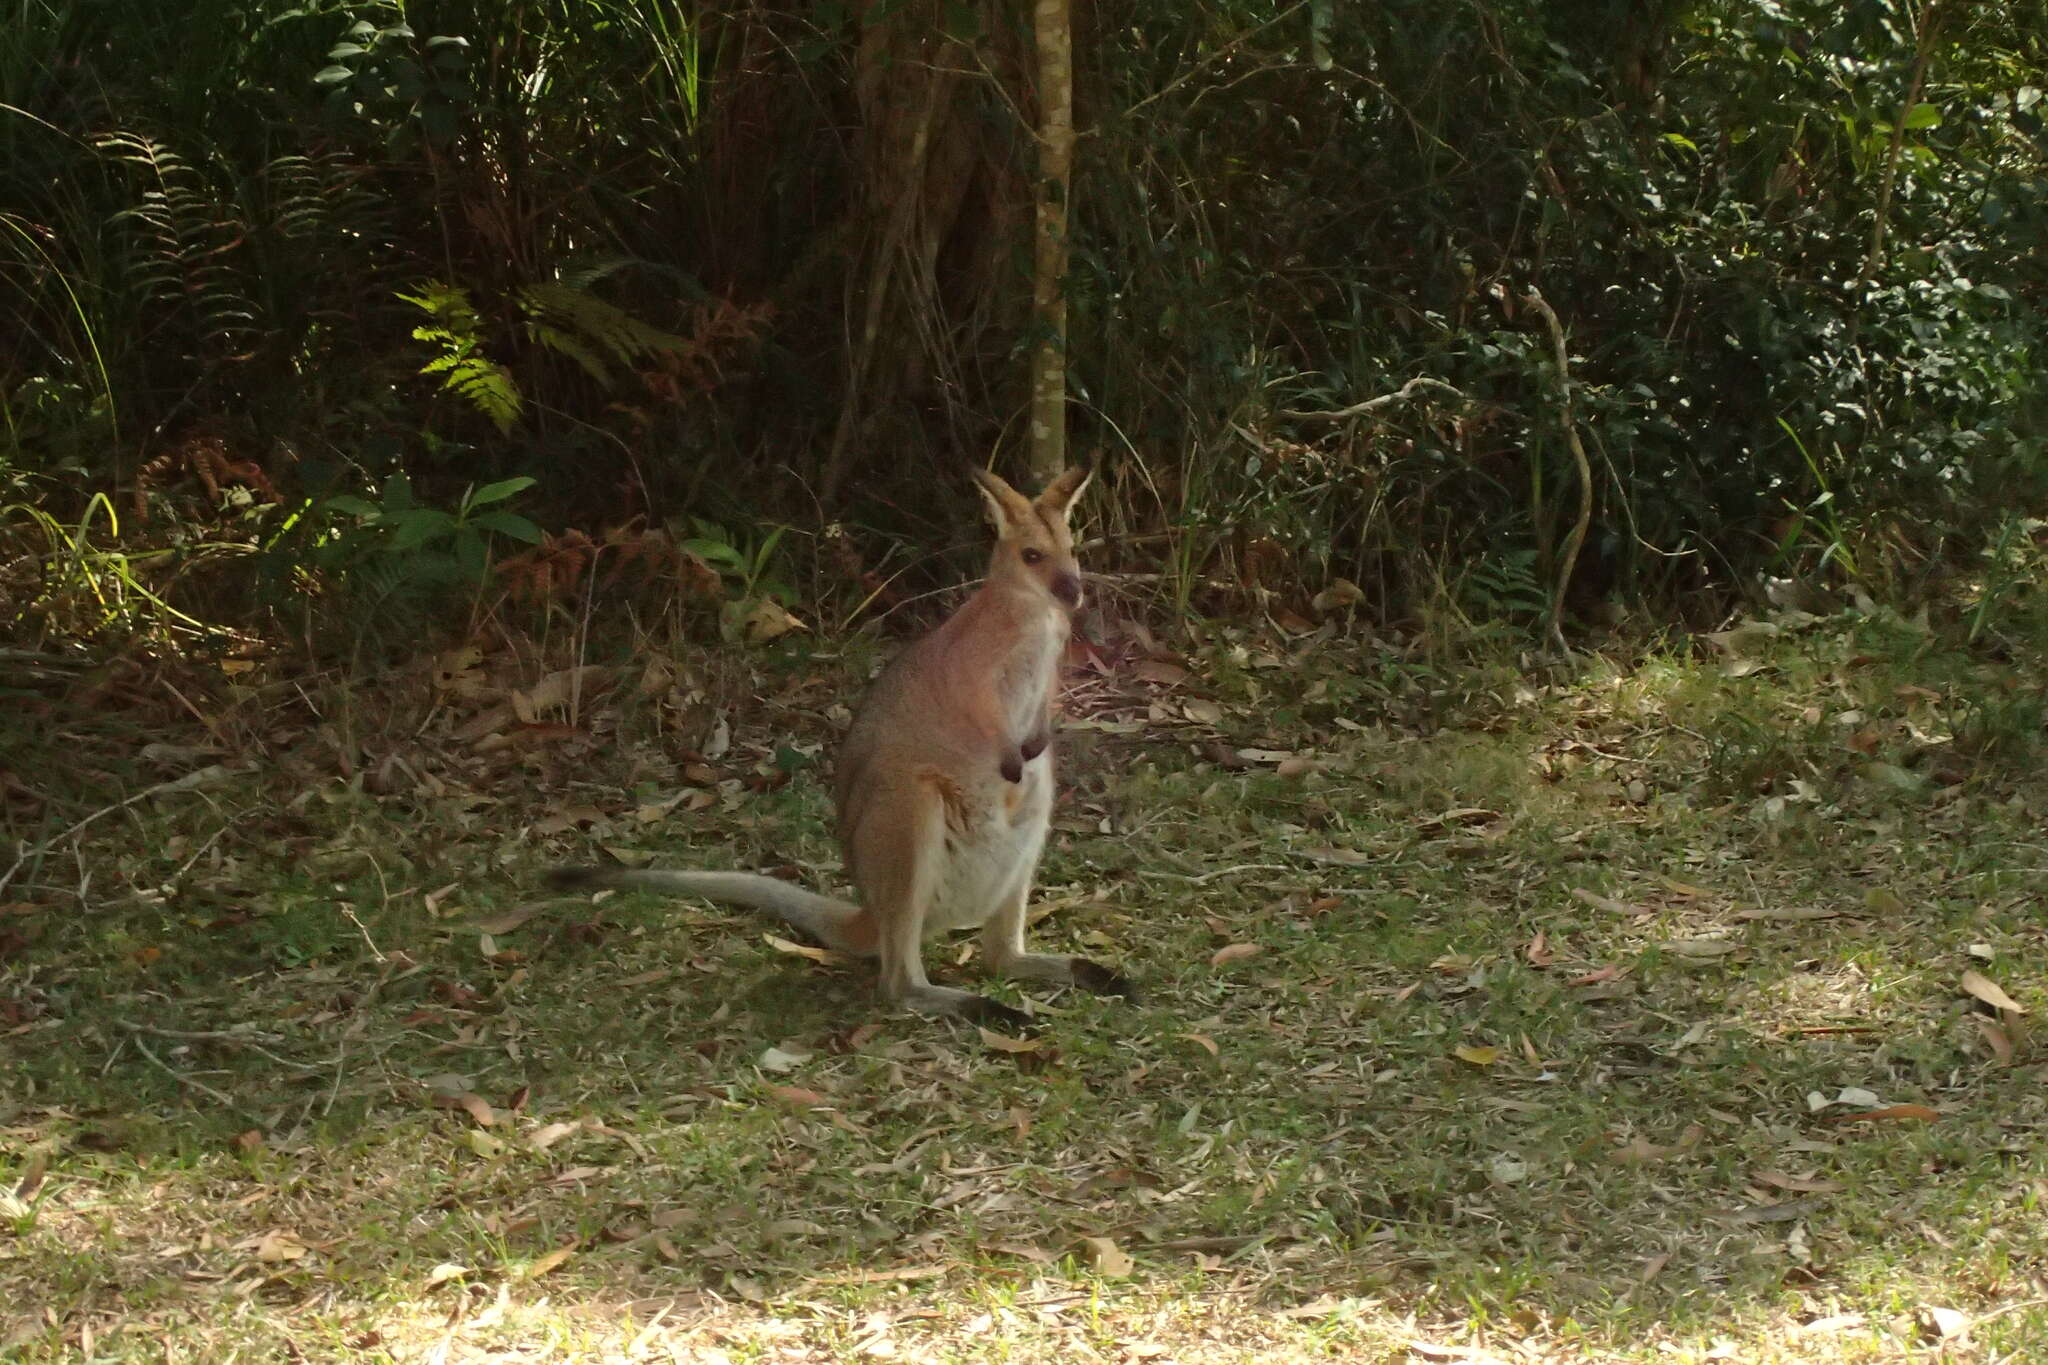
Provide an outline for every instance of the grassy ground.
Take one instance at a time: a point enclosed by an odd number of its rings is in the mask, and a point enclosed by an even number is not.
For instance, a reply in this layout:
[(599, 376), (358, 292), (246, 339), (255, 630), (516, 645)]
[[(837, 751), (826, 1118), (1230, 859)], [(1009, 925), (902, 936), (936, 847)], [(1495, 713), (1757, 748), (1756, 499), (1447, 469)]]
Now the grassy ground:
[[(0, 1356), (26, 1361), (295, 1359), (796, 1361), (1709, 1360), (2037, 1359), (2048, 1346), (2048, 1066), (2020, 1016), (1979, 998), (2048, 1007), (2039, 668), (1940, 646), (1906, 623), (1834, 620), (1555, 675), (1505, 667), (1437, 672), (1373, 644), (1213, 638), (1078, 676), (1037, 939), (1120, 964), (1148, 988), (1143, 1004), (1039, 998), (1043, 1035), (1024, 1042), (880, 1011), (864, 971), (771, 944), (759, 923), (692, 904), (534, 899), (539, 870), (599, 846), (682, 864), (833, 870), (821, 761), (863, 662), (765, 653), (585, 676), (569, 710), (490, 712), (493, 685), (546, 672), (507, 653), (357, 689), (251, 684), (221, 711), (187, 694), (186, 723), (133, 733), (54, 701), (8, 724), (7, 836), (29, 849), (0, 906)], [(934, 946), (943, 975), (976, 976), (965, 939)]]

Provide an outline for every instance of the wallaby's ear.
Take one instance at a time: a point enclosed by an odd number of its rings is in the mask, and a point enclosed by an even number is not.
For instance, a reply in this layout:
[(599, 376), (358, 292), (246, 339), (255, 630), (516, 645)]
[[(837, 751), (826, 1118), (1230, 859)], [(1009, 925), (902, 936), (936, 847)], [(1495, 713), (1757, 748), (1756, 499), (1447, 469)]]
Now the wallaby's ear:
[(1057, 513), (1063, 520), (1068, 517), (1072, 508), (1092, 479), (1094, 471), (1093, 464), (1070, 466), (1048, 484), (1035, 501), (1038, 508)]
[(1007, 535), (1013, 523), (1023, 514), (1029, 514), (1031, 504), (1008, 483), (988, 470), (975, 466), (971, 471), (984, 502), (990, 519), (999, 535)]

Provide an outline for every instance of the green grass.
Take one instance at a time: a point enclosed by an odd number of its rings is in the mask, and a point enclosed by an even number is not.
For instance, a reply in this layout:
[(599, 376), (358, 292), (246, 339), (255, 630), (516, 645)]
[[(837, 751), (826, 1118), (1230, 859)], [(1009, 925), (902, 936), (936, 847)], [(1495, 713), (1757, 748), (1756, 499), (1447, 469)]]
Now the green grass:
[[(337, 761), (334, 724), (259, 686), (217, 727), (241, 775), (204, 791), (151, 797), (59, 844), (0, 895), (0, 1182), (22, 1191), (0, 1232), (1, 1348), (22, 1361), (268, 1358), (1067, 1361), (1300, 1359), (1885, 1360), (1930, 1348), (1932, 1308), (1962, 1314), (1961, 1358), (2026, 1361), (2048, 1338), (2048, 1069), (2013, 1018), (2011, 1065), (1994, 1057), (1962, 974), (1977, 969), (2038, 1013), (2044, 994), (2039, 675), (1865, 626), (1823, 625), (1773, 641), (1745, 677), (1687, 655), (1650, 656), (1546, 684), (1501, 668), (1422, 682), (1379, 651), (1222, 646), (1172, 695), (1117, 676), (1078, 687), (1038, 939), (1119, 963), (1148, 989), (1143, 1005), (1056, 997), (1038, 1051), (1008, 1053), (963, 1028), (881, 1012), (865, 972), (773, 951), (755, 921), (642, 898), (551, 902), (513, 926), (543, 868), (596, 842), (693, 864), (832, 868), (821, 774), (774, 785), (777, 750), (830, 742), (829, 706), (855, 684), (783, 656), (721, 662), (707, 697), (594, 702), (579, 736), (479, 753), (402, 686), (357, 704), (362, 747)], [(163, 776), (131, 736), (60, 713), (17, 751), (9, 836), (32, 844)], [(640, 820), (635, 805), (688, 784), (712, 799)], [(941, 976), (974, 977), (965, 940), (933, 946)], [(706, 710), (730, 720), (731, 749), (699, 760)], [(1935, 1120), (1844, 1118), (1897, 1104), (1930, 1106)], [(1221, 708), (1214, 725), (1177, 720), (1189, 694)], [(1278, 753), (1312, 756), (1314, 771), (1277, 776)]]

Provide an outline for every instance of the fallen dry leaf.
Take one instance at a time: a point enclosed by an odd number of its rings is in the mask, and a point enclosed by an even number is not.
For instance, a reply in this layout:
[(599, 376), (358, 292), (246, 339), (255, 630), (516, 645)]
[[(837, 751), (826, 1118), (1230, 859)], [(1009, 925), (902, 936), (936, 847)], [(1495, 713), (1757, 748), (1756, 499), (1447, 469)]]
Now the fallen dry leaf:
[(1220, 1056), (1219, 1048), (1213, 1038), (1203, 1034), (1190, 1032), (1179, 1035), (1180, 1037), (1196, 1043), (1203, 1048), (1213, 1057)]
[(1176, 664), (1162, 660), (1146, 659), (1139, 662), (1130, 669), (1131, 676), (1137, 680), (1163, 686), (1176, 686), (1186, 682), (1191, 677), (1188, 670)]
[(844, 955), (828, 949), (793, 942), (772, 934), (763, 934), (764, 941), (777, 952), (803, 957), (822, 964), (831, 965), (845, 964), (850, 960)]
[(1742, 945), (1726, 939), (1701, 938), (1697, 939), (1663, 941), (1657, 945), (1665, 951), (1681, 957), (1702, 960), (1732, 955), (1743, 951)]
[(1022, 1039), (1006, 1035), (981, 1027), (978, 1032), (984, 1045), (994, 1050), (1014, 1054), (1037, 1052), (1043, 1048), (1043, 1040), (1034, 1038)]
[(547, 1274), (568, 1260), (578, 1249), (576, 1244), (572, 1243), (556, 1249), (542, 1256), (528, 1266), (525, 1273), (526, 1279), (536, 1279)]
[(1996, 984), (1975, 970), (1965, 970), (1961, 980), (1962, 988), (1975, 998), (1997, 1009), (2017, 1015), (2023, 1015), (2028, 1012)]
[(2010, 1035), (2000, 1024), (1986, 1017), (1978, 1016), (1975, 1020), (1987, 1046), (1992, 1051), (1996, 1064), (2003, 1066), (2011, 1065), (2016, 1050)]
[(1821, 907), (1782, 907), (1778, 908), (1748, 908), (1736, 912), (1736, 918), (1748, 921), (1816, 921), (1837, 918), (1841, 914), (1837, 909)]
[(1937, 1121), (1941, 1116), (1938, 1110), (1923, 1105), (1906, 1103), (1892, 1105), (1872, 1110), (1835, 1115), (1831, 1116), (1831, 1121), (1839, 1123), (1870, 1122), (1902, 1120), (1923, 1121)]
[(487, 1128), (493, 1126), (497, 1120), (495, 1112), (484, 1098), (470, 1090), (460, 1090), (434, 1085), (428, 1098), (433, 1107), (447, 1109), (460, 1109), (468, 1113), (479, 1126)]
[(1943, 1306), (1928, 1306), (1921, 1311), (1925, 1336), (1932, 1340), (1951, 1341), (1963, 1337), (1968, 1331), (1972, 1321), (1960, 1311)]
[(1119, 1278), (1130, 1275), (1135, 1268), (1135, 1263), (1111, 1238), (1090, 1236), (1081, 1238), (1079, 1242), (1083, 1257), (1098, 1273), (1106, 1277)]
[(829, 1102), (825, 1096), (807, 1088), (769, 1084), (762, 1088), (771, 1097), (782, 1102), (803, 1107), (813, 1107), (825, 1105)]
[(308, 1248), (292, 1234), (281, 1230), (271, 1230), (256, 1238), (249, 1239), (237, 1245), (239, 1249), (252, 1251), (257, 1262), (273, 1264), (300, 1259), (308, 1253)]
[(1452, 1051), (1455, 1057), (1471, 1065), (1479, 1067), (1491, 1066), (1499, 1060), (1502, 1054), (1500, 1048), (1493, 1046), (1460, 1045)]
[(1766, 1170), (1756, 1173), (1754, 1177), (1757, 1183), (1795, 1193), (1838, 1193), (1845, 1188), (1841, 1183), (1816, 1177), (1798, 1177), (1779, 1172)]
[(1587, 888), (1573, 888), (1570, 894), (1582, 902), (1602, 911), (1639, 918), (1647, 916), (1653, 912), (1645, 908), (1633, 905), (1599, 894)]
[(1211, 957), (1211, 967), (1220, 967), (1230, 963), (1251, 957), (1262, 951), (1261, 946), (1256, 944), (1239, 942), (1230, 944), (1218, 949)]
[(536, 1151), (544, 1151), (570, 1135), (580, 1130), (583, 1125), (580, 1121), (558, 1121), (544, 1126), (534, 1131), (528, 1138), (529, 1145)]
[(784, 1049), (780, 1047), (770, 1046), (762, 1052), (756, 1063), (764, 1070), (777, 1073), (785, 1073), (810, 1060), (814, 1054), (803, 1048)]
[(1363, 866), (1373, 862), (1373, 855), (1355, 850), (1326, 847), (1312, 847), (1293, 851), (1295, 856), (1319, 863), (1341, 866)]
[(482, 934), (497, 935), (512, 932), (546, 909), (550, 908), (550, 902), (533, 902), (480, 921), (473, 927)]

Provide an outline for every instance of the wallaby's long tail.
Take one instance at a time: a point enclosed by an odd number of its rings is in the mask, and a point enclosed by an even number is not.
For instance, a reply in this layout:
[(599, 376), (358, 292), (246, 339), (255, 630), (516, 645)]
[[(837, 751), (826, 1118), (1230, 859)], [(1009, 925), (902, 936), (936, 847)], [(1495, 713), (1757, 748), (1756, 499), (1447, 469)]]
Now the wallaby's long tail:
[(754, 873), (581, 867), (559, 869), (549, 874), (548, 883), (557, 890), (633, 889), (701, 897), (716, 902), (766, 910), (828, 947), (863, 956), (875, 953), (875, 937), (861, 908), (853, 903), (816, 893), (777, 878)]

